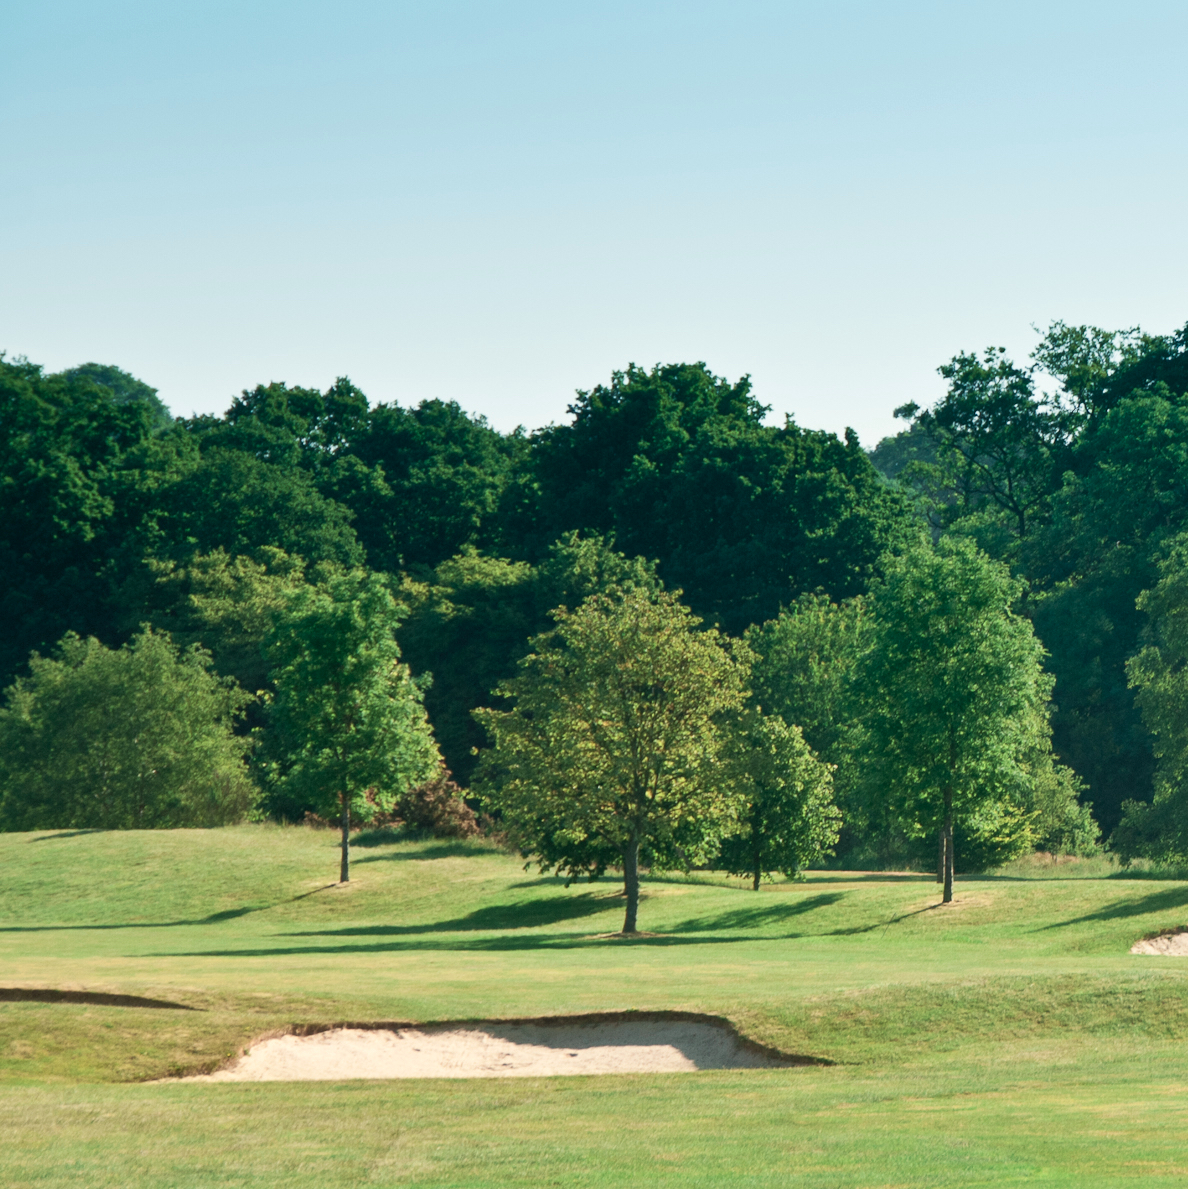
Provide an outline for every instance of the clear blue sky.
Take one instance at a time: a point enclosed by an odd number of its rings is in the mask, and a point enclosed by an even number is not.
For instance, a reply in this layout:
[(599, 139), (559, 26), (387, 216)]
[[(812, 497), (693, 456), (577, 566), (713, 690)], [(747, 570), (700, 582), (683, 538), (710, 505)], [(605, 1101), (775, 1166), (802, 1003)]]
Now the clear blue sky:
[(868, 445), (893, 428), (894, 406), (939, 395), (935, 367), (957, 351), (1001, 343), (1022, 357), (1050, 319), (1168, 331), (1188, 321), (1188, 4), (1181, 2), (721, 3), (352, 3), (125, 3), (0, 0), (0, 347), (57, 369), (87, 360), (119, 364), (156, 386), (175, 412), (221, 411), (240, 388), (275, 379), (321, 386), (346, 373), (375, 400), (455, 399), (503, 428), (560, 420), (573, 393), (627, 364), (700, 359), (729, 378), (751, 372), (759, 398), (810, 427), (855, 427)]

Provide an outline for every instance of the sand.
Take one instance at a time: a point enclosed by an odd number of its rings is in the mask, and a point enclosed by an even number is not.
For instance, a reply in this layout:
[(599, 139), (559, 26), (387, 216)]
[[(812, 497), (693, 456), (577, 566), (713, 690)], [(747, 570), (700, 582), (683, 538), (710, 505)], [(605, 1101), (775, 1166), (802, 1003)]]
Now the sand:
[(1136, 954), (1174, 956), (1188, 956), (1188, 931), (1181, 930), (1165, 933), (1157, 936), (1140, 940), (1131, 947), (1130, 952)]
[(285, 1035), (260, 1041), (226, 1068), (180, 1081), (241, 1081), (499, 1077), (629, 1073), (686, 1072), (709, 1069), (768, 1068), (794, 1063), (742, 1041), (727, 1025), (707, 1021), (639, 1019), (630, 1021), (489, 1023), (391, 1028), (337, 1028), (305, 1036)]

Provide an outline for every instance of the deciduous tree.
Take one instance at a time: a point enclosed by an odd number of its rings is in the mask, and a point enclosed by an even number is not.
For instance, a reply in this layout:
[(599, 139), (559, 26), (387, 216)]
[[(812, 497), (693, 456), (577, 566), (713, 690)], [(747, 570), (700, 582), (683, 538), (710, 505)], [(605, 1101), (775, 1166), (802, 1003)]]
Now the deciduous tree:
[(670, 593), (637, 589), (609, 595), (592, 595), (573, 611), (558, 609), (555, 630), (537, 637), (517, 676), (497, 688), (513, 708), (475, 712), (496, 743), (484, 758), (482, 787), (486, 801), (499, 810), (527, 853), (536, 856), (543, 870), (555, 867), (568, 874), (599, 874), (615, 861), (622, 864), (627, 902), (623, 933), (636, 932), (641, 857), (656, 867), (679, 866), (712, 857), (721, 839), (735, 824), (740, 798), (732, 785), (728, 751), (731, 728), (724, 718), (741, 707), (745, 698), (746, 654), (742, 646), (732, 649), (715, 630), (698, 630), (699, 620)]
[(741, 819), (742, 831), (723, 840), (719, 863), (731, 874), (749, 876), (756, 891), (763, 876), (778, 871), (791, 878), (826, 854), (837, 842), (841, 816), (833, 802), (831, 769), (816, 757), (806, 743), (798, 727), (788, 725), (777, 715), (762, 715), (752, 709), (739, 717), (734, 736), (735, 781), (742, 798)]
[(321, 584), (300, 586), (287, 595), (287, 607), (265, 641), (276, 693), (270, 718), (273, 789), (290, 804), (309, 807), (324, 816), (339, 816), (341, 831), (340, 882), (349, 881), (349, 837), (352, 815), (365, 820), (378, 808), (387, 809), (409, 787), (432, 778), (441, 764), (424, 710), (422, 690), (402, 663), (395, 635), (400, 611), (381, 576), (358, 570), (333, 575)]
[(886, 576), (871, 592), (875, 642), (863, 657), (858, 677), (865, 705), (863, 719), (866, 774), (884, 808), (913, 835), (941, 832), (944, 902), (952, 901), (954, 821), (992, 802), (1024, 798), (1028, 780), (1026, 761), (1035, 748), (1037, 724), (1042, 721), (1051, 683), (1041, 669), (1042, 651), (1029, 623), (1012, 610), (1021, 590), (1003, 564), (992, 561), (966, 540), (943, 538), (935, 548), (923, 544), (888, 562)]

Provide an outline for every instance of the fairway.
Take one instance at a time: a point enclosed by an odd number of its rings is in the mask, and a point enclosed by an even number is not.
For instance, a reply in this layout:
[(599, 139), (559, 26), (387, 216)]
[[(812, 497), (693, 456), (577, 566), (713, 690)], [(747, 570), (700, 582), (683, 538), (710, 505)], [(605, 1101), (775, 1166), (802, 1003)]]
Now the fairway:
[[(137, 996), (199, 1010), (76, 1002), (0, 1001), (0, 1180), (10, 1186), (687, 1185), (859, 1186), (1183, 1184), (1188, 961), (1128, 954), (1140, 936), (1188, 922), (1188, 885), (1108, 877), (1105, 862), (1020, 865), (1012, 874), (959, 880), (955, 904), (944, 908), (929, 876), (820, 872), (752, 892), (742, 881), (706, 874), (645, 880), (638, 940), (615, 939), (624, 904), (614, 880), (565, 887), (484, 843), (402, 842), (364, 834), (355, 850), (351, 885), (338, 887), (333, 833), (251, 826), (209, 831), (73, 832), (0, 835), (1, 985)], [(503, 1080), (141, 1085), (148, 1079), (212, 1069), (254, 1038), (296, 1025), (503, 1019), (598, 1012), (676, 1011), (725, 1016), (753, 1041), (832, 1064), (773, 1069)]]

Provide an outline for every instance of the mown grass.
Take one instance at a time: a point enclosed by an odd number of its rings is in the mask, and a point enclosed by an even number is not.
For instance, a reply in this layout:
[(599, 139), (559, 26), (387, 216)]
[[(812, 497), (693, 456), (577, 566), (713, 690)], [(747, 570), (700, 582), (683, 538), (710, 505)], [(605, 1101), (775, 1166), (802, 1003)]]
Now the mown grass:
[[(1188, 922), (1188, 885), (1165, 879), (1122, 880), (1107, 861), (1023, 863), (993, 876), (960, 881), (955, 905), (943, 908), (928, 876), (823, 872), (751, 892), (743, 882), (705, 873), (647, 881), (640, 925), (655, 935), (628, 942), (608, 936), (621, 924), (622, 901), (613, 882), (566, 887), (483, 843), (402, 842), (378, 835), (356, 850), (352, 886), (338, 889), (332, 833), (248, 826), (224, 831), (0, 835), (0, 985), (138, 994), (202, 1010), (0, 1001), (0, 1180), (6, 1185), (773, 1185), (1182, 1184), (1188, 1162), (1176, 1143), (1185, 1103), (1188, 961), (1130, 956), (1135, 938)], [(725, 1015), (758, 1040), (834, 1062), (833, 1066), (757, 1072), (501, 1081), (220, 1084), (142, 1084), (152, 1077), (214, 1065), (255, 1036), (298, 1023), (376, 1020), (427, 1021), (632, 1009), (682, 1009)]]

